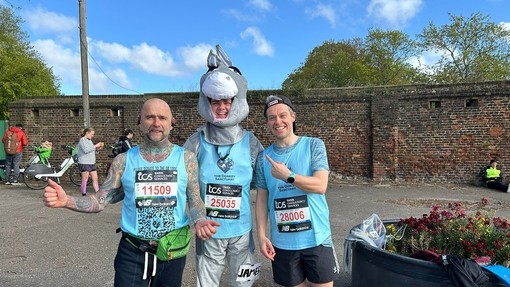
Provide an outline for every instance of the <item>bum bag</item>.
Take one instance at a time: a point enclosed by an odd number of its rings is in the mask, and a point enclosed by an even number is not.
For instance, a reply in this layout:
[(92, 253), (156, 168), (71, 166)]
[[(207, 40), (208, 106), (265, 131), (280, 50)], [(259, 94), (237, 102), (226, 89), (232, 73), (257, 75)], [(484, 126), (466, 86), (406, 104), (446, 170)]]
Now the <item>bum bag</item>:
[(189, 251), (191, 238), (190, 229), (189, 225), (181, 228), (174, 230), (166, 234), (166, 235), (159, 239), (157, 247), (156, 255), (158, 259), (163, 261), (167, 261), (179, 258), (186, 256)]

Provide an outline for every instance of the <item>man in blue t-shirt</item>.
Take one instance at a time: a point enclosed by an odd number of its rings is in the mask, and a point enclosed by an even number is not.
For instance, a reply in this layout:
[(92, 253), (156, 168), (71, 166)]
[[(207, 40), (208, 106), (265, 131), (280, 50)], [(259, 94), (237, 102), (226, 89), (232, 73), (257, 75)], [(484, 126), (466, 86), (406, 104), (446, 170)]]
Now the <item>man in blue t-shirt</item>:
[[(43, 195), (43, 202), (49, 208), (65, 208), (79, 212), (94, 213), (103, 211), (108, 205), (122, 200), (122, 207), (119, 232), (122, 232), (114, 262), (115, 271), (114, 278), (114, 286), (151, 287), (181, 287), (186, 260), (186, 253), (189, 248), (189, 225), (194, 225), (196, 236), (204, 240), (213, 236), (219, 224), (205, 217), (205, 206), (199, 195), (198, 162), (194, 153), (170, 142), (169, 135), (173, 127), (173, 117), (170, 106), (163, 99), (151, 98), (144, 102), (138, 120), (138, 128), (142, 139), (140, 144), (114, 158), (108, 176), (97, 193), (82, 197), (68, 195), (60, 185), (50, 179)], [(181, 250), (172, 250), (174, 242)]]
[[(275, 141), (258, 156), (255, 174), (255, 184), (257, 188), (256, 209), (257, 228), (260, 251), (267, 258), (272, 261), (273, 278), (276, 283), (285, 286), (305, 286), (319, 284), (323, 286), (332, 286), (339, 273), (339, 268), (333, 244), (329, 219), (329, 210), (325, 195), (328, 186), (329, 168), (324, 142), (318, 138), (295, 135), (295, 126), (296, 112), (290, 100), (284, 96), (269, 96), (265, 103), (264, 114), (268, 128), (275, 137)], [(271, 239), (266, 236), (266, 225), (269, 218)]]

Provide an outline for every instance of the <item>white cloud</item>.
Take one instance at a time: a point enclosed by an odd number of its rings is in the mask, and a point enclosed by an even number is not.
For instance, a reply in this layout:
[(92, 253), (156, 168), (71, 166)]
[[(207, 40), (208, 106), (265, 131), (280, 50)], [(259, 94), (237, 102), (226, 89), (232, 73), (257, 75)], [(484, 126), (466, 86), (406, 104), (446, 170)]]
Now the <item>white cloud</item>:
[(177, 64), (173, 59), (170, 53), (164, 52), (158, 48), (144, 43), (129, 48), (117, 43), (108, 43), (101, 41), (91, 42), (92, 49), (101, 55), (102, 58), (112, 63), (129, 63), (141, 69), (146, 72), (158, 75), (167, 76), (179, 76), (185, 74), (189, 70), (194, 71), (204, 69), (207, 65), (207, 56), (209, 52), (214, 46), (205, 44), (199, 44), (195, 46), (186, 46), (178, 48), (177, 54), (182, 62), (182, 64)]
[(175, 63), (171, 54), (166, 52), (164, 52), (155, 46), (151, 46), (146, 43), (142, 43), (138, 45), (135, 45), (132, 49), (130, 57), (129, 62), (135, 66), (147, 72), (152, 73), (157, 75), (170, 76), (178, 76), (184, 73), (179, 68)]
[(185, 66), (192, 70), (205, 70), (207, 67), (207, 57), (210, 51), (213, 47), (212, 45), (204, 44), (200, 44), (195, 46), (188, 46), (179, 48), (178, 53), (183, 60)]
[(225, 9), (221, 12), (227, 16), (234, 18), (236, 21), (250, 23), (257, 22), (261, 21), (259, 17), (255, 15), (247, 14), (235, 9)]
[[(122, 88), (128, 89), (132, 89), (133, 85), (129, 79), (128, 75), (126, 73), (123, 69), (115, 68), (117, 69), (109, 70), (105, 71), (105, 74), (118, 86)], [(111, 82), (109, 82), (110, 84), (111, 86)]]
[(417, 57), (413, 57), (408, 60), (409, 64), (425, 73), (430, 74), (432, 74), (434, 65), (438, 63), (439, 61), (446, 53), (437, 52), (429, 51), (424, 51), (421, 55)]
[(500, 25), (505, 29), (508, 31), (510, 31), (510, 22), (500, 22), (499, 25)]
[(68, 48), (62, 46), (52, 40), (37, 40), (31, 43), (44, 60), (53, 70), (56, 76), (60, 78), (62, 83), (70, 83), (76, 86), (81, 86), (81, 69), (80, 54)]
[(415, 16), (422, 6), (422, 0), (372, 0), (367, 8), (368, 17), (372, 17), (376, 20), (384, 21), (388, 23), (392, 26), (397, 28), (405, 26), (406, 23)]
[[(128, 64), (140, 71), (150, 74), (168, 77), (179, 77), (196, 71), (205, 70), (207, 66), (207, 56), (213, 45), (199, 44), (195, 46), (187, 46), (179, 48), (177, 54), (181, 64), (175, 63), (171, 54), (146, 43), (135, 45), (130, 48), (117, 43), (109, 43), (102, 41), (95, 41), (89, 37), (88, 41), (89, 59), (89, 85), (91, 93), (108, 93), (115, 87), (131, 90), (134, 86), (130, 79), (123, 65)], [(73, 47), (67, 47), (53, 40), (47, 39), (43, 40), (37, 40), (32, 43), (35, 49), (52, 69), (63, 85), (66, 90), (81, 91), (81, 58), (79, 48), (77, 44)]]
[(336, 15), (333, 7), (329, 5), (318, 4), (315, 8), (306, 8), (305, 11), (306, 14), (313, 19), (314, 18), (320, 17), (324, 18), (329, 22), (332, 27), (335, 27), (336, 23)]
[(268, 0), (250, 0), (249, 3), (251, 5), (257, 8), (262, 10), (269, 11), (271, 10), (273, 6), (272, 5)]
[[(81, 64), (81, 58), (80, 53), (60, 45), (52, 40), (37, 40), (32, 43), (35, 50), (37, 50), (49, 67), (51, 67), (55, 75), (60, 79), (63, 84), (68, 85), (64, 88), (71, 90), (81, 90), (82, 85)], [(88, 74), (89, 80), (89, 91), (96, 93), (102, 93), (109, 92), (112, 81), (116, 82), (126, 87), (132, 87), (124, 72), (120, 70), (106, 71), (104, 73), (112, 73), (107, 76), (94, 67), (96, 66), (89, 60)]]
[[(255, 13), (248, 12), (230, 8), (231, 9), (222, 9), (221, 12), (225, 15), (234, 19), (237, 21), (247, 23), (257, 23), (262, 21), (265, 17), (265, 12), (271, 11), (274, 7), (269, 0), (250, 0), (247, 5), (255, 8)], [(248, 10), (253, 11), (253, 8)]]
[(117, 63), (129, 61), (131, 54), (130, 49), (120, 44), (116, 43), (107, 43), (103, 41), (96, 41), (89, 39), (89, 50), (92, 54), (99, 53), (102, 57), (106, 59), (110, 62), (115, 62)]
[(90, 41), (91, 50), (97, 52), (103, 60), (112, 63), (128, 63), (141, 70), (152, 74), (166, 76), (178, 76), (183, 74), (176, 63), (175, 63), (171, 54), (163, 51), (157, 47), (142, 43), (129, 48), (117, 43), (108, 43), (101, 41)]
[(274, 47), (273, 49), (272, 45), (258, 29), (254, 27), (250, 27), (246, 29), (240, 34), (240, 35), (242, 39), (247, 40), (245, 39), (252, 38), (253, 40), (254, 50), (256, 54), (263, 56), (273, 56), (274, 52)]
[(65, 33), (73, 31), (78, 35), (79, 31), (78, 26), (79, 28), (78, 22), (75, 18), (66, 16), (52, 12), (46, 10), (41, 8), (37, 8), (25, 11), (23, 14), (24, 19), (32, 31), (43, 33)]

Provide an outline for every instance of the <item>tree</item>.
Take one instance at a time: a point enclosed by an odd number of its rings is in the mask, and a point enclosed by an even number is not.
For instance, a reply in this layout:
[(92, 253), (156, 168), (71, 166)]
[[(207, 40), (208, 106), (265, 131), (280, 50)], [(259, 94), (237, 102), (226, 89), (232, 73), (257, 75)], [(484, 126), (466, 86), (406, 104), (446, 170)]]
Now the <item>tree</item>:
[(434, 81), (440, 83), (475, 82), (491, 80), (505, 80), (510, 79), (510, 32), (501, 25), (491, 22), (489, 16), (474, 12), (469, 18), (449, 14), (451, 23), (438, 27), (431, 23), (418, 36), (419, 44), (423, 51), (431, 51), (437, 53), (440, 57), (439, 61), (428, 66)]
[(357, 85), (365, 81), (366, 72), (364, 68), (361, 42), (358, 38), (350, 41), (337, 42), (331, 41), (326, 41), (320, 46), (314, 48), (307, 58), (304, 64), (289, 75), (287, 79), (283, 82), (282, 87), (285, 90), (300, 90), (310, 88), (325, 88)]
[(410, 63), (410, 59), (417, 56), (416, 43), (412, 40), (403, 32), (394, 30), (384, 31), (380, 29), (370, 29), (364, 43), (366, 58), (366, 65), (370, 67), (372, 72), (371, 83), (378, 85), (394, 85), (407, 84), (417, 82), (423, 82), (426, 78), (419, 71), (419, 70)]
[(379, 29), (369, 30), (368, 36), (363, 40), (357, 38), (353, 40), (340, 42), (328, 41), (317, 47), (309, 54), (304, 64), (293, 72), (282, 84), (283, 90), (301, 90), (307, 88), (323, 88), (353, 86), (380, 85), (395, 85), (426, 81), (425, 76), (415, 67), (410, 64), (410, 59), (417, 55), (416, 45), (407, 35), (399, 31), (383, 31)]
[(8, 104), (13, 101), (21, 97), (30, 96), (55, 96), (60, 95), (60, 85), (51, 68), (47, 66), (38, 53), (33, 49), (28, 40), (28, 36), (20, 27), (22, 19), (14, 14), (11, 8), (6, 7), (0, 4), (0, 119), (8, 119)]

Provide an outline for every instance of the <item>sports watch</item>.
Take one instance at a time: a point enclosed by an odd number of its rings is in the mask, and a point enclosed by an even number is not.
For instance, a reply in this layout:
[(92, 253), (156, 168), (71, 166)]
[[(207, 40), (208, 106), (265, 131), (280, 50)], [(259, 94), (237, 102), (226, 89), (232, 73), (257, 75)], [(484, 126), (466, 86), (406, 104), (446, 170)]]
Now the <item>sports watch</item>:
[(295, 172), (291, 171), (290, 175), (289, 176), (286, 181), (288, 183), (293, 183), (295, 180)]

